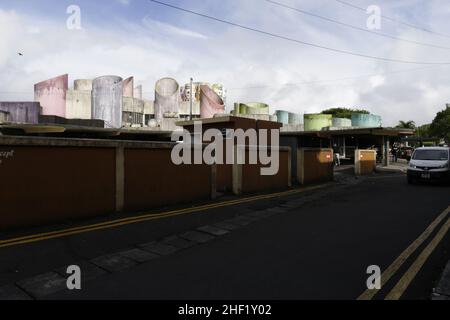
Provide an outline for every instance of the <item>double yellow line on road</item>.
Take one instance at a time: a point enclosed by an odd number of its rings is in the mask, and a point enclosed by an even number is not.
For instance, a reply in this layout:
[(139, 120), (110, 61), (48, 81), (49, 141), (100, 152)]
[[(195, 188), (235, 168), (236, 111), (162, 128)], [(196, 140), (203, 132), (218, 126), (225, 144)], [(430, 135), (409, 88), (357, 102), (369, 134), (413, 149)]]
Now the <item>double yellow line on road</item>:
[[(425, 248), (398, 282), (385, 298), (387, 300), (399, 300), (403, 294), (425, 263), (428, 258), (447, 233), (450, 227), (450, 216), (445, 223), (431, 241)], [(383, 287), (402, 266), (406, 261), (430, 236), (434, 231), (447, 217), (450, 212), (450, 206), (438, 216), (417, 239), (412, 242), (388, 268), (381, 274), (381, 286)], [(359, 296), (357, 300), (371, 300), (380, 290), (371, 290), (367, 289), (364, 293)]]
[(320, 185), (274, 193), (243, 198), (234, 200), (231, 200), (194, 207), (170, 211), (158, 213), (149, 213), (137, 216), (126, 218), (112, 220), (94, 224), (48, 232), (4, 240), (0, 240), (0, 248), (9, 247), (24, 244), (37, 242), (50, 239), (58, 238), (100, 230), (113, 228), (136, 223), (141, 222), (166, 218), (192, 213), (205, 211), (211, 209), (235, 205), (261, 200), (274, 198), (296, 194), (304, 192), (323, 188), (330, 185), (330, 183)]

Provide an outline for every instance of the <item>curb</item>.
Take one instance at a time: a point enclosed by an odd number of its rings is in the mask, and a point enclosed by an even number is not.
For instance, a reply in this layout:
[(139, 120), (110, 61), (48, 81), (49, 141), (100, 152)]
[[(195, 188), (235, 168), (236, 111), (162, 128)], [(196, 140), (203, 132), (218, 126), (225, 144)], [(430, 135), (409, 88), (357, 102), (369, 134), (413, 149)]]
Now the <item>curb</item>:
[(394, 168), (378, 167), (376, 167), (375, 171), (378, 173), (399, 173), (406, 174), (407, 172), (407, 168), (397, 168), (399, 169)]

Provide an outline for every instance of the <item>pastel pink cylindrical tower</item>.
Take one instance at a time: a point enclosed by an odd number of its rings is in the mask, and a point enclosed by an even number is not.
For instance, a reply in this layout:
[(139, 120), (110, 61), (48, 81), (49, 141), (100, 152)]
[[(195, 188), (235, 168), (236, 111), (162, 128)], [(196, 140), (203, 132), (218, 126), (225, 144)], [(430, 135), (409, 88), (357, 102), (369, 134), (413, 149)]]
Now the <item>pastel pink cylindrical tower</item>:
[(213, 115), (224, 113), (225, 111), (225, 106), (223, 101), (217, 93), (207, 85), (200, 85), (200, 114), (201, 118), (211, 118), (215, 116)]
[(123, 81), (123, 85), (122, 83), (123, 89), (123, 96), (133, 98), (134, 96), (134, 77), (130, 77), (124, 80)]
[(34, 85), (34, 91), (35, 101), (40, 103), (42, 110), (42, 115), (53, 115), (61, 117), (66, 117), (66, 98), (68, 87), (68, 74), (60, 76), (47, 80), (41, 82)]

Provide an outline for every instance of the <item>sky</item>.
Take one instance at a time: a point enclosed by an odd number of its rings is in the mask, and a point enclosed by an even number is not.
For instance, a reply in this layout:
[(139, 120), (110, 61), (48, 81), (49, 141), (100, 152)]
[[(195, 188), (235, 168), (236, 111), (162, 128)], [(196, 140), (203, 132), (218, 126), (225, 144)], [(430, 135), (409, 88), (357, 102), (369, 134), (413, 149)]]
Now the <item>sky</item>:
[[(419, 125), (431, 122), (437, 112), (445, 108), (445, 104), (450, 102), (450, 2), (446, 0), (379, 0), (344, 0), (365, 9), (373, 4), (381, 8), (381, 14), (396, 20), (381, 19), (380, 30), (373, 31), (421, 44), (388, 38), (325, 21), (261, 0), (160, 0), (170, 4), (274, 34), (325, 47), (389, 59), (426, 63), (449, 62), (438, 65), (404, 63), (371, 59), (327, 50), (253, 32), (169, 8), (148, 0), (0, 0), (0, 101), (33, 100), (33, 83), (64, 74), (69, 73), (70, 86), (75, 79), (93, 78), (103, 75), (135, 76), (135, 85), (142, 84), (145, 98), (154, 99), (154, 82), (163, 77), (173, 77), (183, 86), (192, 77), (197, 81), (223, 84), (228, 88), (227, 109), (231, 110), (234, 102), (264, 102), (270, 104), (272, 111), (285, 110), (302, 114), (318, 112), (331, 107), (365, 108), (375, 114), (381, 115), (385, 126), (396, 125), (399, 120), (413, 120)], [(369, 14), (334, 0), (275, 0), (280, 3), (368, 30), (366, 24)], [(80, 7), (81, 29), (69, 29), (67, 8), (72, 5)], [(421, 27), (436, 33), (427, 32), (410, 27), (397, 21)]]

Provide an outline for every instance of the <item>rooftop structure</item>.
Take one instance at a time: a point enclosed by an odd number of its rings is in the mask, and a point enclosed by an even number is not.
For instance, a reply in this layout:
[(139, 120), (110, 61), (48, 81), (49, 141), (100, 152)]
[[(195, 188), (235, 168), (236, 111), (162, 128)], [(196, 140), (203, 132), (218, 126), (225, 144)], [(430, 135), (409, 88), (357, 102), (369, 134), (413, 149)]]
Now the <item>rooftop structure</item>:
[(28, 123), (37, 124), (39, 120), (39, 116), (41, 112), (41, 107), (39, 102), (0, 102), (0, 123), (4, 122), (23, 123)]
[(223, 114), (225, 111), (225, 106), (224, 102), (220, 96), (212, 89), (208, 86), (202, 85), (200, 89), (200, 114), (201, 118), (211, 118), (218, 114)]
[(66, 96), (68, 88), (68, 73), (60, 76), (37, 83), (34, 87), (34, 93), (35, 101), (40, 103), (42, 110), (42, 115), (54, 115), (62, 117), (66, 117)]

